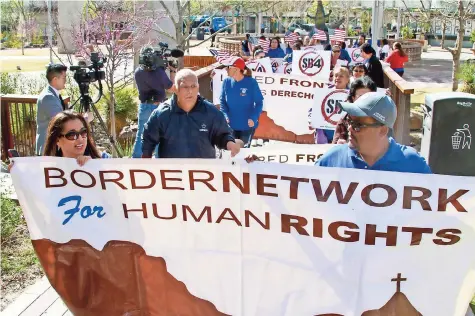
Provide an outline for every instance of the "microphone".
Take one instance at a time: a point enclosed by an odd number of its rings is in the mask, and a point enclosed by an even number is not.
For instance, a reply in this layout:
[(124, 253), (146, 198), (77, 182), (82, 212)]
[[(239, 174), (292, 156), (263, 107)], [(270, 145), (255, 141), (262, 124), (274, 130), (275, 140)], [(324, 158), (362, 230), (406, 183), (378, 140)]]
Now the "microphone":
[(175, 58), (179, 58), (184, 56), (184, 51), (177, 49), (173, 49), (170, 51), (170, 55)]

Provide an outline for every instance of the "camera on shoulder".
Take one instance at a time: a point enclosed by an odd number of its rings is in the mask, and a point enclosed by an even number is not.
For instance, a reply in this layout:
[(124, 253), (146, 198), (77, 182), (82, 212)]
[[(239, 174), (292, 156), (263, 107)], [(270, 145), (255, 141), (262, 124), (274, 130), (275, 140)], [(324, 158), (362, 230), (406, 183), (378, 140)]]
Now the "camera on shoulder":
[(158, 47), (153, 47), (147, 46), (141, 49), (139, 57), (139, 64), (143, 66), (147, 70), (154, 70), (158, 68), (166, 69), (169, 66), (176, 68), (178, 67), (178, 63), (177, 58), (184, 57), (184, 52), (178, 49), (174, 49), (170, 50), (167, 43), (160, 42)]

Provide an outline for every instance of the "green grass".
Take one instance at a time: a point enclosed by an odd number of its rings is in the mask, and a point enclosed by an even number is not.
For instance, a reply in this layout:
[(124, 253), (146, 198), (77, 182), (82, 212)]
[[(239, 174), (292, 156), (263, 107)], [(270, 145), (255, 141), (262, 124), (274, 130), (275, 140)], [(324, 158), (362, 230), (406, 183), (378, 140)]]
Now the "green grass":
[(472, 299), (471, 303), (470, 304), (471, 307), (473, 312), (475, 313), (475, 295)]
[(40, 264), (32, 245), (26, 223), (24, 219), (20, 206), (6, 194), (1, 193), (1, 214), (1, 272), (2, 293), (13, 293), (23, 289), (28, 284), (35, 281), (38, 277), (42, 275)]
[[(6, 61), (4, 60), (0, 62), (0, 71), (5, 72), (16, 72), (20, 73), (21, 72), (42, 71), (46, 71), (46, 67), (49, 63), (49, 60), (43, 59), (45, 60), (39, 60), (33, 59), (35, 60), (18, 60)], [(17, 66), (21, 66), (21, 70), (17, 70)]]

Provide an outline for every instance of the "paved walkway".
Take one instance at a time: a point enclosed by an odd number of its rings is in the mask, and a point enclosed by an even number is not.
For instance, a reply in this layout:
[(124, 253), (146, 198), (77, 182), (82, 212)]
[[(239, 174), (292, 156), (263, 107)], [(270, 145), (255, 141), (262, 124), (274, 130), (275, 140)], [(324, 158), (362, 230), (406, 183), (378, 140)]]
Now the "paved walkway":
[[(422, 52), (422, 59), (419, 61), (408, 63), (405, 66), (404, 80), (412, 82), (429, 84), (432, 86), (440, 85), (438, 86), (452, 85), (452, 69), (453, 65), (452, 56), (450, 52), (437, 48), (430, 48), (428, 52)], [(475, 59), (475, 56), (471, 53), (469, 49), (463, 49), (461, 56), (461, 60), (464, 61), (470, 59)]]

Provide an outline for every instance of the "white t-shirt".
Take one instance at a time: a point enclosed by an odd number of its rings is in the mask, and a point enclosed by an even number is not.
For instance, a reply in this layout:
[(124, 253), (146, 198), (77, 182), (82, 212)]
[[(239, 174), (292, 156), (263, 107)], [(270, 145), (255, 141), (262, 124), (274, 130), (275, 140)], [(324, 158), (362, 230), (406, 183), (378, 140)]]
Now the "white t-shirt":
[(388, 54), (390, 50), (390, 48), (388, 44), (384, 45), (381, 51), (383, 53)]

